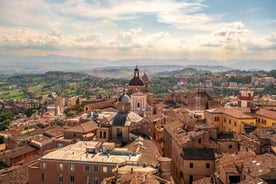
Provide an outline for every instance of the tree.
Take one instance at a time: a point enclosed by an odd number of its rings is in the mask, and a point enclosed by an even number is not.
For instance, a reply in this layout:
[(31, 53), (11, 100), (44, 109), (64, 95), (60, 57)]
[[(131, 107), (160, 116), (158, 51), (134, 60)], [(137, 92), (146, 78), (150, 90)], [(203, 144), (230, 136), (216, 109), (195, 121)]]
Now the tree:
[(2, 144), (6, 141), (5, 140), (4, 136), (0, 136), (0, 144)]
[(7, 119), (2, 122), (0, 122), (0, 131), (7, 129), (9, 129), (9, 128), (11, 121), (10, 119)]
[(31, 117), (32, 115), (33, 113), (34, 115), (35, 111), (33, 108), (28, 108), (25, 112), (25, 113), (27, 117)]

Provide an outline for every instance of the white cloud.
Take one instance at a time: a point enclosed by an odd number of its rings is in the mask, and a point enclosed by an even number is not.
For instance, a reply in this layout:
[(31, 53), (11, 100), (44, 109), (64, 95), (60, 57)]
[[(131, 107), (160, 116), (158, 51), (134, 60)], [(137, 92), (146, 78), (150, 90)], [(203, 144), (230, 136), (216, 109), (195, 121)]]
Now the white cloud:
[(133, 46), (131, 45), (136, 44), (135, 39), (137, 38), (138, 34), (142, 32), (142, 28), (138, 28), (136, 29), (131, 29), (130, 31), (126, 32), (124, 32), (120, 33), (116, 39), (116, 42), (119, 44), (117, 45), (124, 46)]
[(213, 31), (211, 35), (204, 41), (206, 42), (202, 44), (202, 46), (211, 47), (221, 47), (227, 50), (237, 50), (244, 49), (244, 43), (248, 36), (247, 34), (250, 30), (245, 28), (245, 25), (241, 22), (234, 22), (229, 24), (224, 24), (223, 27), (222, 27), (217, 30)]

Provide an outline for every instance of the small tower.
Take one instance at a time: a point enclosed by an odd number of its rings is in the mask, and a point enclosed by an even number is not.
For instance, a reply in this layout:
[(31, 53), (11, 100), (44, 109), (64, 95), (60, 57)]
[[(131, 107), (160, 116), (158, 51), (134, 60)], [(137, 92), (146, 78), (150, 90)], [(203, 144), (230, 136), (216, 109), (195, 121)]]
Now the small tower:
[(136, 68), (134, 70), (134, 77), (139, 77), (139, 70), (136, 65)]
[(142, 79), (145, 85), (145, 92), (148, 92), (148, 87), (149, 81), (148, 77), (146, 73), (144, 73), (144, 76), (143, 74)]

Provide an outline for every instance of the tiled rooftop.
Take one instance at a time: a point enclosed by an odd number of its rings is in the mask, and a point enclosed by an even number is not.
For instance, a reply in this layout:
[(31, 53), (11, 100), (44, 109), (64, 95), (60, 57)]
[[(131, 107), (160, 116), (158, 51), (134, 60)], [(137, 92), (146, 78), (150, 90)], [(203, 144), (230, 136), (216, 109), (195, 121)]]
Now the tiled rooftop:
[(270, 154), (264, 154), (262, 155), (258, 155), (254, 158), (247, 160), (246, 159), (243, 163), (243, 167), (248, 173), (248, 169), (250, 169), (250, 175), (254, 177), (262, 175), (266, 173), (268, 173), (272, 171), (272, 170), (276, 168), (276, 158), (274, 155)]
[(44, 132), (44, 135), (52, 137), (59, 137), (63, 136), (64, 132), (64, 128), (62, 127), (58, 127), (51, 129)]
[(243, 119), (249, 119), (253, 118), (252, 116), (247, 114), (248, 113), (250, 113), (250, 109), (248, 108), (218, 108), (214, 109), (206, 110), (207, 112), (214, 113), (219, 113), (226, 114), (233, 117)]
[(241, 163), (245, 161), (250, 160), (256, 157), (256, 154), (252, 151), (248, 150), (250, 151), (242, 151), (237, 153), (239, 154), (232, 153), (234, 154), (224, 154), (219, 160), (219, 165), (222, 165), (224, 167), (234, 166), (236, 162), (237, 163)]
[(15, 157), (19, 155), (21, 155), (25, 153), (32, 152), (30, 151), (35, 151), (36, 149), (32, 147), (28, 146), (20, 146), (22, 147), (14, 148), (16, 149), (6, 151), (5, 154), (6, 157)]
[(79, 132), (86, 133), (97, 129), (98, 128), (98, 124), (92, 120), (87, 122), (86, 122), (71, 128), (65, 130), (63, 131), (75, 132)]
[(165, 124), (164, 126), (167, 131), (178, 144), (178, 145), (182, 146), (192, 140), (190, 139), (193, 138), (203, 134), (207, 132), (203, 130), (197, 131), (191, 131), (187, 132), (187, 131), (183, 129), (184, 123), (179, 121), (176, 121), (168, 124)]
[[(158, 150), (153, 141), (147, 139), (143, 139), (143, 141), (141, 141), (142, 144), (139, 150), (138, 149), (138, 153), (142, 154), (138, 161), (139, 164), (143, 164), (145, 163), (149, 165), (154, 165), (154, 166), (158, 164), (158, 160), (157, 159), (161, 156)], [(138, 148), (137, 143), (136, 141), (133, 142), (125, 146), (125, 148), (128, 148), (128, 150), (135, 152), (137, 149)]]
[(275, 111), (271, 111), (264, 109), (258, 109), (260, 110), (256, 111), (256, 114), (259, 115), (271, 118), (272, 119), (276, 120), (276, 112)]

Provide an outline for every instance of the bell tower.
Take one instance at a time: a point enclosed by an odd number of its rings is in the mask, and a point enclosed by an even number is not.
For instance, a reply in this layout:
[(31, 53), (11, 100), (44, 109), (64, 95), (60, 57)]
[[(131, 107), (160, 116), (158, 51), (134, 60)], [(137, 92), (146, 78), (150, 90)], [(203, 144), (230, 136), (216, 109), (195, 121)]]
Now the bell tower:
[(139, 70), (136, 65), (136, 68), (134, 70), (134, 77), (139, 77)]

